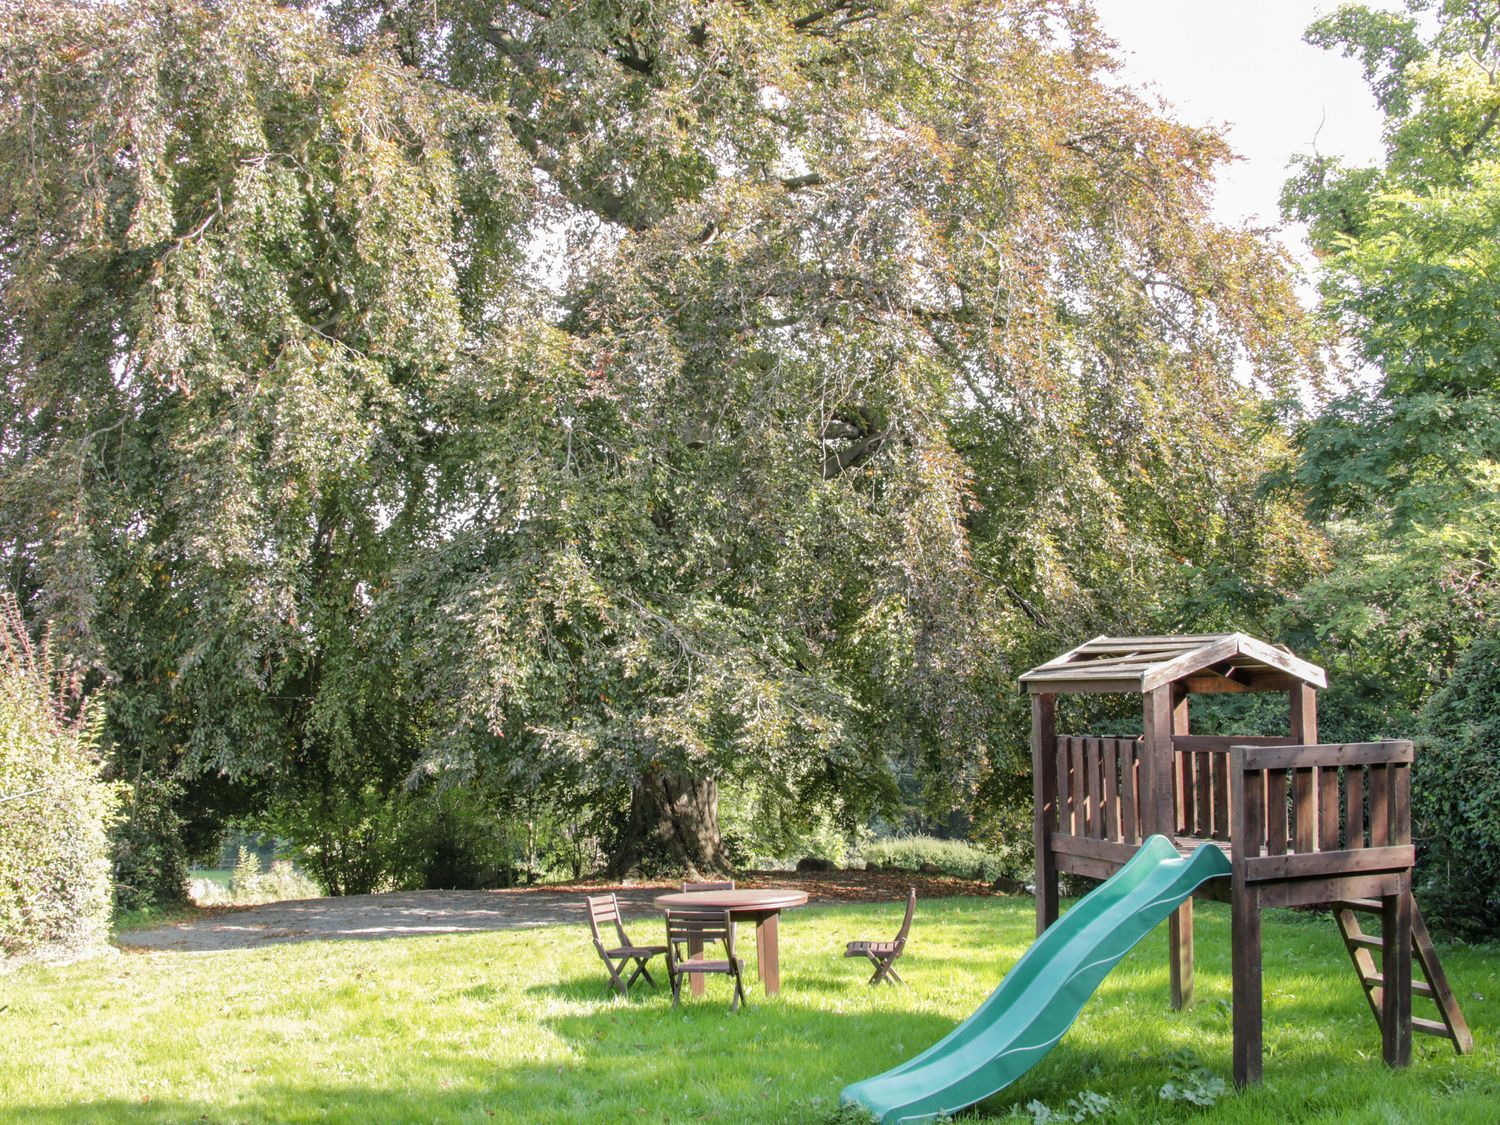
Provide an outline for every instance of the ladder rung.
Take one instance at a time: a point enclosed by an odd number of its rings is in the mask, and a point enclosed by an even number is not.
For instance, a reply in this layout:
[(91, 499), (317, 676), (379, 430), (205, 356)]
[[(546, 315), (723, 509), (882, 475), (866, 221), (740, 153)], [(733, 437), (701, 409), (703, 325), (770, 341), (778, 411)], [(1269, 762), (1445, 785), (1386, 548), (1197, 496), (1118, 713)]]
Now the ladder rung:
[(1445, 1024), (1439, 1021), (1413, 1017), (1412, 1022), (1413, 1030), (1427, 1034), (1452, 1039), (1453, 1035)]
[(1345, 899), (1338, 902), (1336, 907), (1371, 913), (1379, 913), (1383, 908), (1383, 902), (1378, 899)]
[(1349, 945), (1379, 950), (1383, 949), (1383, 942), (1381, 937), (1361, 933), (1350, 935), (1345, 939)]
[[(1414, 978), (1411, 983), (1411, 987), (1414, 994), (1430, 997), (1434, 995), (1434, 991), (1429, 983)], [(1384, 987), (1384, 976), (1380, 972), (1363, 979), (1366, 987)]]

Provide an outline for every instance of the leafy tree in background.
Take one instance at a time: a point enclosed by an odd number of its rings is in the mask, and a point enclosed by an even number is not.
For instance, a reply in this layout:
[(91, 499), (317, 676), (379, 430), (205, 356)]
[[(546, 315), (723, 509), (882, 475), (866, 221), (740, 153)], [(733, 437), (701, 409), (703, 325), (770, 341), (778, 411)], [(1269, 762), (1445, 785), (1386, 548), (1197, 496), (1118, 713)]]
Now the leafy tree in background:
[(133, 782), (119, 873), (127, 902), (180, 895), (184, 855), (212, 842), (227, 816), (276, 801), (324, 808), (329, 825), (366, 789), (399, 790), (425, 736), (423, 700), (404, 674), (403, 637), (369, 630), (369, 614), (404, 558), (439, 537), (449, 513), (472, 504), (467, 482), (444, 479), (435, 450), (450, 438), (452, 403), (506, 368), (467, 348), (466, 323), (506, 313), (506, 258), (531, 190), (504, 121), (484, 104), (419, 81), (387, 54), (346, 54), (313, 17), (267, 5), (86, 5), (42, 3), (9, 8), (4, 18), (0, 242), (4, 252), (2, 553), (10, 585), (107, 679), (115, 771)]
[(1493, 630), (1497, 607), (1496, 550), (1500, 537), (1500, 331), (1494, 314), (1500, 290), (1500, 5), (1445, 2), (1410, 2), (1402, 13), (1348, 5), (1310, 26), (1309, 41), (1359, 58), (1386, 120), (1386, 158), (1377, 168), (1348, 168), (1329, 158), (1304, 159), (1283, 195), (1288, 216), (1309, 222), (1310, 239), (1321, 260), (1323, 309), (1346, 334), (1370, 374), (1302, 430), (1299, 480), (1318, 515), (1335, 519), (1334, 533), (1348, 562), (1307, 590), (1283, 623), (1287, 639), (1323, 649), (1360, 695), (1389, 704), (1368, 708), (1346, 733), (1358, 738), (1399, 731), (1472, 640)]
[(781, 818), (807, 809), (853, 821), (894, 798), (893, 771), (918, 775), (932, 804), (1013, 807), (1028, 790), (1015, 671), (1086, 632), (1183, 623), (1232, 610), (1184, 601), (1199, 575), (1212, 574), (1256, 604), (1306, 579), (1319, 545), (1288, 501), (1255, 496), (1251, 484), (1285, 449), (1272, 412), (1317, 365), (1283, 260), (1257, 236), (1212, 224), (1206, 205), (1223, 140), (1168, 120), (1118, 83), (1108, 44), (1083, 3), (600, 4), (335, 2), (306, 13), (259, 3), (95, 6), (32, 0), (6, 19), (0, 68), (0, 245), (5, 249), (2, 366), (12, 408), (0, 436), (3, 559), (13, 585), (110, 679), (117, 762), (172, 789), (170, 812), (210, 827), (231, 810), (268, 810), (283, 823), (349, 826), (330, 850), (378, 838), (381, 799), (405, 786), (475, 779), (495, 793), (610, 811), (611, 865), (723, 866), (716, 789), (731, 784)]
[(1413, 794), (1414, 831), (1422, 850), (1419, 872), (1425, 904), (1446, 926), (1473, 940), (1489, 940), (1500, 920), (1500, 783), (1494, 767), (1496, 746), (1500, 746), (1500, 639), (1488, 637), (1474, 643), (1462, 656), (1447, 683), (1429, 698), (1422, 715), (1422, 740), (1414, 769)]

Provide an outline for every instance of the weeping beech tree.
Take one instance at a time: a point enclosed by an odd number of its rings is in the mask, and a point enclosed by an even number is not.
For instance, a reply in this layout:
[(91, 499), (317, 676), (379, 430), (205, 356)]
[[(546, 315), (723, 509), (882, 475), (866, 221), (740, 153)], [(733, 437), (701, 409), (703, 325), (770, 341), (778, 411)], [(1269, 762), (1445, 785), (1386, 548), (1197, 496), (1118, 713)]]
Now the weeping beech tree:
[(616, 810), (610, 865), (725, 866), (715, 817), (718, 787), (734, 785), (776, 808), (856, 819), (893, 798), (895, 770), (913, 771), (939, 807), (1013, 795), (1026, 778), (1013, 668), (1083, 630), (1167, 624), (1193, 582), (1293, 584), (1317, 548), (1293, 510), (1251, 488), (1284, 444), (1269, 409), (1318, 366), (1282, 258), (1256, 233), (1214, 225), (1206, 206), (1223, 139), (1173, 121), (1123, 85), (1088, 4), (1064, 2), (602, 3), (358, 0), (289, 11), (258, 3), (95, 6), (31, 0), (5, 19), (0, 213), (4, 242), (4, 559), (14, 582), (115, 680), (119, 735), (174, 778), (240, 778), (264, 801), (299, 784), (456, 782), (483, 772), (525, 792), (556, 786)]

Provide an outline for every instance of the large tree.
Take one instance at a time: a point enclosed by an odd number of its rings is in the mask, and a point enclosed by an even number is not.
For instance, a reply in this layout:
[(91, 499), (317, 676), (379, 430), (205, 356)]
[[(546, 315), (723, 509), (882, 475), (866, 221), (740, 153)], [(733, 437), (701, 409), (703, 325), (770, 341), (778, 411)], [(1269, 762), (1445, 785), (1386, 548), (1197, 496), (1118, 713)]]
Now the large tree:
[(479, 774), (619, 802), (612, 863), (724, 864), (713, 806), (719, 784), (749, 787), (778, 812), (814, 807), (853, 819), (890, 795), (894, 768), (915, 769), (936, 802), (1013, 789), (1024, 776), (1008, 687), (1017, 665), (1086, 628), (1123, 628), (1171, 618), (1188, 583), (1205, 574), (1270, 584), (1300, 577), (1307, 533), (1288, 507), (1249, 488), (1280, 441), (1262, 392), (1285, 395), (1313, 364), (1284, 263), (1255, 233), (1216, 226), (1206, 209), (1222, 138), (1175, 122), (1123, 85), (1087, 4), (1053, 0), (995, 3), (330, 3), (306, 15), (261, 5), (110, 7), (33, 0), (4, 28), (5, 373), (19, 409), (5, 420), (6, 561), (36, 612), (58, 617), (116, 679), (119, 720), (178, 776), (217, 771), (263, 795)]
[(1370, 167), (1348, 167), (1332, 156), (1304, 158), (1283, 194), (1288, 216), (1306, 221), (1321, 267), (1322, 310), (1345, 336), (1361, 366), (1351, 390), (1303, 427), (1297, 476), (1317, 515), (1335, 519), (1345, 561), (1324, 581), (1309, 588), (1293, 613), (1309, 643), (1320, 643), (1373, 703), (1346, 736), (1365, 737), (1397, 729), (1443, 679), (1469, 642), (1494, 630), (1500, 605), (1496, 568), (1500, 536), (1500, 336), (1495, 315), (1500, 288), (1500, 4), (1412, 0), (1399, 12), (1347, 4), (1310, 26), (1309, 41), (1359, 59), (1386, 121), (1384, 158)]

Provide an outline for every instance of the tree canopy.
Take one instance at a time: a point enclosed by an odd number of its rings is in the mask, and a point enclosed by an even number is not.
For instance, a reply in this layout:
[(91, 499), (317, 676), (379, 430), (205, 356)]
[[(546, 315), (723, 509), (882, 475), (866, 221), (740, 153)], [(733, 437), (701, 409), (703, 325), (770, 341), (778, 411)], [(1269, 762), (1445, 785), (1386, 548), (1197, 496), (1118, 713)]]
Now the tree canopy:
[(1496, 552), (1500, 537), (1496, 458), (1500, 453), (1500, 338), (1495, 331), (1497, 205), (1500, 201), (1500, 8), (1447, 1), (1408, 3), (1400, 13), (1347, 5), (1311, 25), (1309, 41), (1360, 59), (1385, 118), (1385, 158), (1375, 167), (1350, 168), (1331, 158), (1302, 159), (1282, 197), (1289, 217), (1306, 220), (1321, 269), (1322, 310), (1352, 347), (1358, 366), (1351, 390), (1302, 427), (1297, 475), (1316, 516), (1331, 517), (1343, 564), (1306, 589), (1287, 615), (1289, 639), (1318, 644), (1361, 702), (1351, 737), (1395, 733), (1447, 676), (1469, 643), (1494, 632), (1497, 605)]
[(170, 784), (174, 816), (361, 807), (407, 787), (475, 780), (593, 803), (612, 820), (612, 862), (724, 862), (712, 811), (716, 785), (737, 785), (778, 818), (821, 812), (852, 819), (893, 798), (896, 773), (914, 771), (940, 808), (1014, 795), (1025, 776), (1012, 673), (1063, 638), (1232, 612), (1187, 600), (1206, 575), (1243, 595), (1296, 585), (1316, 563), (1318, 544), (1290, 502), (1250, 487), (1286, 451), (1273, 409), (1318, 369), (1284, 258), (1256, 233), (1216, 225), (1206, 209), (1223, 138), (1176, 122), (1125, 85), (1088, 5), (1062, 0), (782, 3), (333, 3), (300, 10), (253, 0), (112, 5), (26, 0), (0, 26), (0, 251), (4, 256), (0, 499), (8, 580), (109, 683), (111, 733), (121, 767)]
[[(1307, 428), (1302, 480), (1322, 512), (1383, 511), (1405, 522), (1495, 491), (1494, 464), (1500, 449), (1500, 337), (1496, 333), (1496, 208), (1500, 201), (1500, 13), (1490, 5), (1409, 0), (1406, 12), (1392, 13), (1350, 4), (1311, 25), (1310, 41), (1360, 58), (1385, 119), (1386, 159), (1378, 168), (1347, 168), (1334, 158), (1306, 158), (1284, 194), (1290, 216), (1308, 221), (1312, 244), (1321, 257), (1324, 306), (1340, 322), (1374, 376)], [(1436, 31), (1424, 40), (1418, 17), (1435, 8)]]

